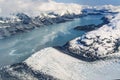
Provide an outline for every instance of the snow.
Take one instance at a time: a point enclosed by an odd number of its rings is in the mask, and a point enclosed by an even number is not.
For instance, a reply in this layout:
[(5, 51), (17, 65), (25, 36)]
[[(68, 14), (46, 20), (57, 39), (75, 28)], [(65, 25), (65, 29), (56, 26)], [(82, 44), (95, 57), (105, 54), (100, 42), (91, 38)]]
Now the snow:
[[(12, 1), (3, 0), (0, 4), (0, 15), (2, 16), (6, 16), (4, 17), (9, 16), (12, 14), (20, 13), (23, 12), (29, 16), (37, 16), (42, 12), (57, 11), (58, 13), (62, 13), (64, 10), (64, 13), (67, 9), (68, 10), (73, 13), (80, 13), (81, 7), (80, 5), (75, 4), (71, 4), (57, 3), (53, 1), (43, 0), (33, 1), (29, 0), (23, 1), (25, 0), (20, 0), (18, 1), (14, 0), (11, 2)], [(4, 6), (5, 5), (7, 6)], [(14, 7), (15, 6), (17, 7)]]
[[(63, 80), (97, 80), (95, 79), (102, 80), (119, 79), (120, 77), (120, 62), (119, 58), (120, 56), (119, 51), (120, 47), (119, 43), (120, 33), (120, 22), (119, 17), (120, 19), (120, 14), (116, 14), (118, 15), (113, 15), (113, 17), (109, 16), (111, 17), (109, 19), (110, 23), (105, 25), (98, 29), (87, 33), (81, 37), (79, 37), (70, 41), (69, 43), (64, 46), (70, 52), (68, 52), (65, 50), (61, 50), (56, 48), (50, 47), (43, 49), (35, 53), (30, 57), (23, 62), (21, 63), (5, 67), (0, 69), (0, 79), (6, 79), (7, 74), (9, 76), (10, 76), (11, 79), (14, 79), (14, 77), (17, 79), (23, 79), (21, 80), (32, 79), (39, 80), (39, 77), (34, 77), (37, 75), (43, 73), (41, 74), (52, 76), (52, 78)], [(95, 60), (92, 62), (88, 62), (74, 56), (70, 55), (71, 54), (79, 54), (83, 55), (84, 58), (89, 58)], [(96, 60), (99, 59), (100, 57), (100, 60)], [(49, 77), (45, 76), (46, 77), (48, 78)], [(89, 55), (90, 53), (90, 57)]]
[(110, 10), (112, 12), (120, 12), (120, 6), (107, 5), (105, 5), (101, 7), (100, 5), (98, 9), (103, 9)]
[[(37, 76), (40, 72), (41, 73), (52, 76), (57, 79), (62, 80), (97, 80), (102, 80), (119, 79), (120, 77), (120, 60), (116, 58), (116, 59), (107, 60), (103, 60), (92, 62), (86, 62), (71, 56), (57, 49), (50, 47), (37, 52), (30, 57), (22, 63), (13, 65), (12, 66), (8, 66), (2, 69), (5, 71), (0, 71), (0, 75), (2, 75), (1, 77), (0, 78), (4, 80), (4, 79), (8, 79), (4, 77), (7, 76), (13, 76), (9, 78), (11, 79), (11, 80), (15, 78), (18, 79), (26, 80), (27, 79), (34, 80), (32, 79), (38, 80), (41, 78), (37, 77), (39, 78), (35, 77), (35, 75), (36, 74)], [(34, 74), (33, 74), (34, 71), (36, 73)], [(24, 66), (27, 65), (28, 67)], [(116, 56), (118, 56), (117, 53)], [(2, 74), (7, 74), (5, 75)]]
[[(96, 79), (100, 80), (119, 79), (120, 77), (120, 61), (119, 59), (120, 55), (119, 50), (120, 52), (120, 13), (116, 14), (118, 15), (107, 15), (107, 19), (108, 18), (110, 23), (102, 26), (102, 27), (96, 30), (87, 33), (81, 37), (79, 37), (68, 42), (64, 47), (66, 51), (56, 49), (56, 48), (51, 47), (43, 49), (35, 53), (30, 57), (23, 62), (22, 63), (9, 66), (0, 69), (0, 79), (6, 79), (6, 75), (12, 76), (11, 78), (21, 79), (24, 80), (28, 79), (33, 80), (37, 80), (40, 78), (38, 77), (34, 77), (39, 73), (43, 73), (43, 74), (51, 76), (57, 79), (64, 80), (96, 80)], [(31, 3), (25, 3), (22, 7), (18, 6), (25, 1), (17, 3), (20, 4), (15, 8), (18, 8), (18, 10), (14, 9), (7, 12), (9, 13), (4, 15), (8, 15), (12, 12), (14, 13), (24, 11), (23, 7), (24, 8), (26, 9), (25, 12), (26, 15), (23, 14), (24, 18), (23, 19), (23, 23), (24, 23), (24, 19), (31, 19), (33, 20), (30, 20), (34, 22), (34, 24), (38, 24), (42, 25), (46, 24), (45, 20), (49, 22), (49, 24), (51, 23), (50, 19), (65, 16), (80, 15), (81, 13), (82, 7), (79, 5), (73, 4), (69, 4), (57, 3), (53, 1), (51, 1), (48, 3), (39, 3), (35, 2), (36, 4), (33, 8), (33, 5), (30, 10), (28, 7), (29, 7), (34, 4), (30, 2)], [(18, 26), (13, 27), (9, 26), (10, 25), (0, 27), (0, 37), (6, 36), (10, 36), (10, 32), (11, 31), (24, 30), (24, 28), (28, 29), (32, 29), (34, 25), (30, 23), (23, 24), (22, 25), (22, 20), (17, 16), (9, 16), (8, 20), (2, 20), (1, 19), (0, 24), (11, 23), (20, 22), (20, 25)], [(105, 11), (107, 10), (110, 12), (120, 12), (119, 7), (118, 5), (117, 7), (110, 5), (106, 5), (108, 6), (98, 7), (88, 7), (88, 11), (90, 13), (94, 13), (94, 10), (101, 10)], [(84, 61), (80, 58), (77, 58), (73, 56), (69, 55), (70, 54), (77, 54), (77, 56), (81, 56), (85, 58), (86, 59), (94, 61), (95, 62), (90, 62)], [(3, 16), (4, 11), (7, 7), (5, 8), (1, 8), (0, 10), (0, 14)], [(0, 0), (2, 3), (6, 0)], [(38, 19), (34, 20), (35, 17), (38, 17)], [(33, 12), (34, 13), (29, 13), (29, 12)], [(8, 31), (7, 29), (11, 30), (10, 31)]]
[(68, 43), (67, 48), (68, 50), (74, 54), (82, 55), (83, 56), (87, 58), (94, 59), (99, 58), (103, 58), (109, 55), (110, 54), (116, 54), (116, 52), (119, 52), (119, 48), (120, 44), (119, 43), (120, 39), (119, 41), (120, 37), (120, 13), (116, 15), (113, 15), (112, 19), (111, 20), (111, 15), (109, 19), (110, 23), (102, 26), (102, 27), (98, 29), (87, 33), (81, 37), (79, 37), (75, 39), (74, 39)]
[[(1, 27), (0, 32), (0, 39), (4, 39), (2, 38), (7, 37), (15, 34), (22, 31), (24, 32), (28, 30), (34, 29), (34, 28), (52, 24), (59, 23), (71, 20), (81, 15), (83, 13), (81, 12), (82, 8), (81, 5), (73, 4), (57, 3), (53, 1), (47, 1), (49, 0), (44, 1), (40, 0), (36, 1), (32, 1), (28, 0), (26, 1), (22, 0), (18, 1), (14, 0), (11, 4), (11, 1), (7, 1), (7, 3), (6, 4), (6, 0), (3, 0), (0, 4), (0, 29)], [(7, 6), (2, 6), (2, 5), (6, 5)], [(13, 6), (16, 6), (14, 9)], [(21, 5), (22, 3), (22, 7)], [(7, 13), (6, 11), (7, 9)]]
[(97, 6), (93, 6), (83, 5), (82, 7), (82, 11), (86, 13), (87, 14), (101, 14), (108, 15), (109, 13), (112, 14), (110, 13), (115, 14), (119, 12), (120, 12), (120, 6), (107, 5)]
[[(31, 56), (31, 58), (29, 58), (25, 61), (29, 66), (33, 68), (33, 70), (38, 70), (36, 71), (40, 70), (45, 73), (48, 74), (49, 74), (55, 77), (60, 78), (65, 80), (66, 79), (70, 79), (71, 75), (68, 74), (69, 71), (64, 65), (64, 64), (68, 64), (72, 62), (69, 62), (70, 57), (66, 58), (67, 55), (63, 54), (61, 54), (61, 52), (53, 48), (45, 48), (47, 49), (43, 49), (43, 50), (39, 52), (34, 55)], [(60, 58), (64, 58), (66, 62), (62, 61)], [(59, 58), (58, 60), (55, 59)], [(67, 70), (68, 72), (64, 71)], [(67, 62), (69, 63), (66, 63)]]
[(107, 10), (113, 12), (120, 12), (120, 6), (108, 5), (104, 5), (100, 6), (83, 6), (83, 8), (91, 9), (96, 10), (102, 10), (106, 11)]
[[(85, 10), (87, 11), (86, 14), (103, 14), (111, 12), (119, 12), (119, 6), (114, 6), (110, 5), (102, 6), (93, 7), (80, 5), (71, 3), (72, 4), (62, 3), (57, 3), (53, 1), (47, 1), (49, 0), (44, 1), (40, 0), (36, 1), (32, 1), (26, 0), (28, 1), (19, 0), (21, 1), (16, 1), (14, 0), (12, 4), (11, 1), (7, 2), (9, 3), (5, 3), (7, 1), (5, 0), (3, 0), (0, 4), (4, 4), (6, 5), (6, 7), (4, 6), (1, 7), (1, 11), (0, 16), (1, 14), (0, 24), (0, 28), (4, 28), (5, 30), (2, 29), (0, 32), (0, 38), (9, 37), (7, 36), (5, 31), (7, 31), (9, 35), (10, 36), (17, 33), (17, 32), (21, 31), (25, 32), (23, 31), (34, 29), (36, 27), (40, 27), (45, 25), (49, 25), (51, 24), (63, 22), (71, 20), (74, 18), (83, 14), (84, 15), (83, 11)], [(12, 6), (17, 5), (15, 9), (9, 9), (11, 6), (12, 5)], [(109, 18), (112, 18), (114, 16), (109, 16)], [(8, 30), (6, 26), (10, 27), (9, 28)], [(21, 6), (22, 3), (24, 3), (22, 7)], [(37, 4), (33, 6), (32, 6), (33, 4)], [(7, 10), (9, 12), (4, 12)], [(21, 16), (23, 17), (22, 19), (20, 18)], [(20, 14), (20, 16), (17, 15)], [(104, 12), (101, 12), (102, 11)]]

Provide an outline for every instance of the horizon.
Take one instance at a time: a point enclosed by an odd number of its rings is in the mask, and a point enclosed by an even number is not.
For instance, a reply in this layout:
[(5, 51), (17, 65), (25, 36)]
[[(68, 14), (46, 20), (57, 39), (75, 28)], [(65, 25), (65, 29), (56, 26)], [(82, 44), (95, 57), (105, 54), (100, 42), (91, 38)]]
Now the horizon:
[(75, 1), (71, 0), (54, 0), (57, 2), (70, 3), (76, 3), (82, 5), (89, 5), (93, 6), (102, 5), (120, 5), (120, 0), (98, 0), (100, 1), (96, 0), (73, 0)]

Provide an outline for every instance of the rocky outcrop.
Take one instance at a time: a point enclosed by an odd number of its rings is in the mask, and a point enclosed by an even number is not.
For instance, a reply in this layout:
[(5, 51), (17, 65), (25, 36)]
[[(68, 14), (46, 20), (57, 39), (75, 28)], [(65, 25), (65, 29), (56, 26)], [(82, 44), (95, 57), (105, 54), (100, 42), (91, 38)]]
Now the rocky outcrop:
[[(107, 60), (103, 61), (101, 60), (97, 62), (90, 62), (82, 61), (82, 60), (70, 55), (66, 53), (65, 52), (63, 49), (61, 50), (57, 48), (55, 48), (49, 47), (37, 52), (27, 59), (24, 62), (15, 64), (10, 66), (5, 67), (0, 69), (0, 80), (82, 80), (94, 80), (98, 79), (98, 78), (103, 80), (114, 79), (119, 78), (120, 70), (120, 66), (119, 61), (120, 61), (119, 59), (115, 59)], [(116, 56), (120, 57), (120, 56), (118, 53)], [(104, 76), (105, 75), (107, 76)]]
[(120, 6), (106, 5), (102, 6), (92, 6), (94, 7), (88, 6), (83, 6), (82, 14), (83, 13), (87, 15), (89, 14), (90, 15), (101, 15), (102, 13), (102, 15), (106, 14), (104, 15), (109, 14), (116, 14), (120, 12), (119, 8)]
[(58, 79), (44, 73), (37, 71), (32, 70), (26, 63), (16, 63), (18, 64), (14, 64), (10, 66), (5, 67), (0, 70), (0, 80), (58, 80)]
[[(119, 79), (120, 69), (120, 52), (119, 54), (120, 48), (120, 26), (119, 28), (120, 22), (120, 14), (118, 14), (118, 15), (110, 17), (109, 15), (109, 24), (107, 24), (103, 26), (98, 29), (87, 33), (81, 37), (79, 37), (70, 41), (60, 49), (51, 47), (43, 49), (34, 54), (30, 57), (24, 61), (20, 63), (4, 67), (0, 69), (0, 80), (82, 80), (94, 80), (99, 79), (104, 80), (115, 79)], [(12, 20), (16, 22), (16, 25), (21, 25), (21, 23), (25, 25), (38, 25), (37, 27), (38, 27), (45, 24), (47, 25), (52, 23), (50, 19), (53, 19), (51, 18), (42, 18), (36, 17), (35, 21), (35, 23), (33, 19), (29, 18), (29, 16), (23, 15), (24, 16), (19, 15), (19, 19), (18, 17), (17, 22), (14, 20)], [(4, 31), (7, 33), (5, 33), (7, 36), (9, 32), (5, 29), (9, 28), (13, 33), (17, 33), (13, 31), (16, 30), (22, 31), (23, 29), (24, 31), (23, 25), (19, 27), (16, 28), (15, 24), (12, 24), (12, 22), (10, 19), (11, 25), (14, 25), (15, 27), (12, 27), (12, 29), (6, 26), (7, 24), (2, 21), (1, 22), (3, 26), (3, 24), (5, 25), (3, 30), (0, 30), (1, 33), (0, 34), (4, 34), (4, 32)], [(112, 59), (103, 61), (101, 60), (105, 58), (110, 58), (109, 57), (113, 58), (113, 61)], [(86, 62), (86, 60), (89, 61), (93, 61), (91, 62)], [(70, 16), (69, 21), (71, 18)], [(25, 27), (28, 28), (27, 26)], [(100, 61), (95, 61), (98, 60)], [(25, 20), (24, 18), (25, 16)], [(38, 24), (37, 22), (38, 20)], [(39, 22), (40, 20), (40, 24)]]
[(86, 25), (74, 27), (76, 28), (73, 29), (77, 30), (86, 31), (90, 31), (98, 29), (104, 25), (109, 23), (109, 20), (107, 16), (102, 17), (101, 19), (103, 22), (97, 25), (93, 24)]
[(79, 56), (81, 56), (87, 59), (92, 61), (97, 60), (102, 58), (106, 58), (108, 56), (112, 54), (114, 55), (115, 54), (118, 52), (119, 52), (120, 48), (120, 43), (119, 45), (120, 39), (120, 34), (119, 36), (120, 29), (119, 24), (120, 26), (119, 22), (120, 24), (119, 16), (120, 18), (120, 14), (118, 14), (114, 17), (111, 17), (113, 18), (109, 20), (110, 23), (105, 25), (98, 29), (87, 33), (81, 37), (75, 39), (69, 42), (65, 45), (65, 47), (71, 54), (75, 54)]
[[(62, 47), (51, 47), (43, 49), (37, 52), (23, 62), (9, 66), (4, 67), (0, 69), (0, 79), (3, 80), (34, 80), (77, 80), (84, 79), (82, 80), (89, 79), (93, 80), (96, 79), (115, 79), (119, 77), (119, 75), (116, 75), (120, 73), (120, 66), (119, 62), (120, 56), (119, 52), (120, 50), (120, 29), (119, 24), (120, 22), (119, 17), (120, 19), (120, 14), (116, 15), (116, 16), (109, 18), (109, 24), (107, 24), (98, 29), (87, 33), (81, 37), (79, 37), (70, 41), (65, 45)], [(103, 75), (107, 75), (106, 77)], [(92, 73), (92, 77), (91, 75)]]
[(58, 23), (61, 23), (72, 20), (75, 18), (81, 17), (80, 16), (80, 14), (65, 14), (61, 16), (54, 13), (53, 14), (51, 13), (46, 14), (46, 13), (41, 14), (41, 16), (33, 17), (31, 17), (23, 13), (19, 13), (15, 15), (14, 18), (1, 18), (0, 21), (1, 19), (0, 24), (0, 38), (3, 38), (8, 36), (13, 35), (19, 32), (25, 32), (29, 30), (33, 29), (37, 27), (41, 27), (46, 25), (50, 25)]
[(89, 24), (91, 25), (78, 26), (73, 29), (77, 30), (86, 31), (91, 31), (97, 29), (97, 26), (93, 24)]

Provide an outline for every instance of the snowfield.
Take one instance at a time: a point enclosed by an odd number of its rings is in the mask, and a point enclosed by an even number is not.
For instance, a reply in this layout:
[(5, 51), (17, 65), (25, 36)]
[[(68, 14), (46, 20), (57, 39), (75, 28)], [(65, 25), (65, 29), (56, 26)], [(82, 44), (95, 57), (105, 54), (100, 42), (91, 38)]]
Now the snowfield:
[[(6, 18), (4, 17), (0, 17), (0, 38), (1, 38), (15, 34), (18, 32), (24, 32), (24, 31), (33, 29), (37, 27), (40, 27), (44, 25), (48, 25), (56, 23), (59, 23), (67, 21), (72, 20), (77, 17), (84, 13), (85, 15), (90, 14), (107, 14), (107, 19), (109, 20), (109, 23), (104, 25), (98, 29), (96, 30), (91, 31), (82, 36), (72, 40), (67, 43), (62, 47), (55, 47), (57, 48), (50, 47), (43, 49), (35, 53), (30, 57), (24, 61), (23, 62), (7, 66), (4, 67), (0, 69), (0, 80), (97, 80), (105, 80), (120, 79), (120, 13), (119, 6), (117, 7), (109, 5), (101, 7), (89, 7), (85, 8), (75, 4), (70, 4), (56, 3), (52, 1), (49, 2), (51, 3), (45, 3), (37, 4), (29, 10), (29, 8), (32, 4), (30, 3), (25, 6), (21, 7), (19, 6), (15, 7), (21, 12), (22, 8), (28, 9), (23, 13), (17, 13), (15, 12), (17, 11), (9, 10), (16, 13), (12, 15), (11, 15)], [(0, 11), (1, 15), (4, 14), (4, 10), (7, 8), (1, 8)], [(0, 0), (0, 4), (4, 2), (4, 0)], [(25, 1), (16, 3), (19, 4), (19, 5)], [(48, 7), (49, 5), (49, 8), (44, 9), (44, 7)], [(28, 11), (32, 12), (34, 13), (28, 13), (30, 12)], [(108, 13), (109, 13), (111, 14), (109, 16)], [(31, 11), (34, 10), (36, 11)]]
[[(2, 0), (0, 4), (0, 39), (3, 39), (4, 37), (8, 37), (12, 35), (14, 35), (20, 32), (24, 32), (40, 27), (47, 25), (56, 24), (56, 23), (60, 23), (72, 20), (75, 18), (80, 18), (78, 17), (83, 16), (91, 14), (112, 14), (110, 13), (115, 14), (119, 12), (120, 12), (119, 7), (120, 6), (114, 6), (110, 5), (102, 6), (103, 7), (99, 6), (93, 7), (80, 5), (74, 4), (57, 3), (53, 1), (48, 1), (46, 0), (45, 2), (41, 1), (43, 2), (36, 1), (32, 2), (28, 0), (26, 1), (22, 0), (19, 2), (14, 0), (12, 4), (11, 2), (5, 3), (6, 0)], [(26, 6), (22, 6), (21, 8), (21, 4), (28, 5)], [(35, 6), (31, 6), (34, 4), (36, 4)], [(3, 7), (3, 5), (6, 5), (6, 7)], [(14, 5), (15, 6), (17, 7), (15, 9)], [(12, 8), (13, 6), (13, 9), (10, 8)], [(7, 13), (6, 11), (7, 9)]]
[(89, 59), (93, 60), (93, 59), (97, 60), (96, 59), (104, 58), (112, 54), (114, 54), (119, 53), (120, 49), (120, 19), (119, 21), (120, 17), (120, 14), (118, 14), (114, 16), (113, 15), (112, 20), (110, 15), (109, 21), (110, 23), (103, 26), (97, 30), (92, 31), (87, 33), (81, 37), (79, 37), (71, 41), (67, 44), (65, 46), (69, 52), (73, 53), (74, 54), (78, 54), (76, 55), (82, 56)]
[[(0, 79), (3, 80), (9, 80), (7, 79), (14, 80), (48, 80), (46, 79), (55, 80), (100, 80), (105, 80), (120, 79), (120, 61), (119, 44), (120, 30), (119, 26), (120, 20), (120, 14), (116, 14), (118, 15), (108, 16), (109, 18), (110, 23), (105, 25), (98, 29), (87, 33), (81, 37), (75, 39), (70, 41), (66, 45), (61, 48), (62, 47), (55, 47), (57, 48), (50, 47), (43, 49), (37, 52), (23, 62), (21, 63), (15, 64), (1, 68), (0, 71)], [(80, 57), (79, 56), (82, 56), (82, 58)], [(76, 55), (78, 56), (74, 56), (75, 55)]]
[[(71, 13), (75, 13), (79, 14), (81, 9), (81, 6), (76, 4), (71, 4), (73, 3), (69, 4), (61, 3), (57, 3), (51, 0), (52, 1), (48, 0), (34, 0), (36, 1), (32, 0), (25, 0), (27, 1), (22, 0), (18, 1), (14, 0), (11, 2), (12, 1), (3, 0), (1, 1), (0, 2), (0, 16), (3, 17), (8, 17), (12, 15), (13, 14), (24, 12), (24, 14), (28, 15), (29, 16), (35, 17), (37, 16), (42, 12), (51, 12), (55, 11), (59, 14), (62, 15), (61, 13), (62, 13), (64, 14), (66, 11), (67, 10), (71, 12)], [(5, 5), (7, 6), (4, 6)]]
[[(103, 15), (110, 14), (115, 14), (119, 12), (120, 12), (119, 7), (120, 6), (114, 6), (110, 5), (102, 6), (102, 7), (100, 6), (92, 7), (80, 5), (74, 4), (57, 3), (53, 1), (47, 1), (43, 2), (36, 1), (32, 2), (28, 0), (26, 1), (22, 0), (19, 2), (14, 0), (13, 3), (10, 2), (6, 3), (4, 2), (7, 0), (2, 0), (0, 4), (0, 39), (3, 39), (4, 37), (8, 37), (12, 35), (14, 35), (20, 32), (25, 32), (36, 28), (45, 26), (46, 25), (50, 25), (58, 23), (60, 23), (72, 20), (75, 18), (80, 18), (78, 17), (83, 16), (91, 14), (105, 14)], [(28, 5), (26, 6), (21, 7), (21, 3), (22, 5), (24, 2), (24, 5)], [(13, 7), (13, 9), (8, 9), (11, 7)], [(1, 6), (3, 5), (6, 5), (6, 7)], [(36, 4), (35, 6), (31, 6), (34, 4)], [(14, 7), (15, 6), (16, 6), (15, 10)], [(10, 5), (14, 5), (12, 6)], [(7, 9), (7, 13), (6, 11)]]
[(86, 62), (76, 58), (64, 53), (61, 51), (51, 47), (47, 48), (46, 48), (34, 54), (29, 58), (22, 63), (17, 64), (5, 67), (0, 71), (0, 79), (3, 80), (9, 80), (7, 79), (14, 80), (50, 80), (85, 80), (101, 80), (119, 79), (120, 77), (120, 60), (118, 59), (105, 60), (105, 61), (102, 60), (94, 62)]
[(106, 14), (111, 13), (116, 13), (120, 12), (120, 6), (106, 5), (102, 5), (104, 6), (82, 6), (83, 12), (86, 12), (88, 14), (105, 14), (108, 13)]
[[(60, 23), (72, 20), (75, 18), (76, 18), (80, 17), (82, 8), (80, 5), (74, 4), (70, 4), (58, 3), (52, 1), (48, 2), (44, 2), (39, 4), (35, 4), (37, 5), (31, 8), (33, 9), (29, 8), (30, 6), (26, 8), (25, 6), (26, 11), (21, 11), (21, 8), (16, 9), (20, 11), (11, 11), (11, 13), (7, 14), (5, 15), (7, 16), (5, 16), (1, 14), (5, 12), (1, 12), (0, 15), (0, 39), (13, 35), (14, 35), (19, 32), (25, 32), (32, 29), (40, 27), (47, 25), (51, 25), (53, 24)], [(4, 7), (3, 9), (0, 9), (4, 11)], [(6, 8), (5, 9), (6, 11)], [(34, 13), (31, 13), (32, 12)]]

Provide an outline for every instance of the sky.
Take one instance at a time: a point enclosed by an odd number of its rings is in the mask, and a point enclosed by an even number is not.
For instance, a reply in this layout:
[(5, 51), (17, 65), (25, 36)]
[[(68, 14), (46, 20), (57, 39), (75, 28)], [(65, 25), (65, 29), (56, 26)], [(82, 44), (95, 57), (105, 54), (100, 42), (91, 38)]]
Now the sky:
[[(20, 12), (24, 12), (32, 14), (36, 14), (39, 13), (40, 9), (41, 11), (45, 11), (51, 9), (56, 8), (56, 7), (49, 3), (48, 2), (52, 1), (66, 3), (75, 3), (83, 5), (105, 5), (109, 4), (116, 5), (120, 5), (120, 0), (0, 0), (0, 17), (2, 14), (2, 16), (6, 15), (5, 16), (10, 14), (13, 13)], [(46, 2), (46, 4), (44, 5), (41, 4), (43, 3)]]
[(120, 0), (54, 0), (58, 2), (71, 3), (75, 3), (85, 5), (94, 5), (92, 6), (97, 5), (105, 5), (109, 4), (116, 5), (120, 5)]

